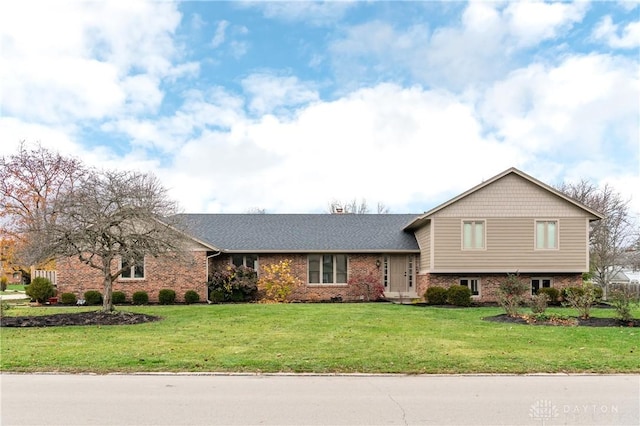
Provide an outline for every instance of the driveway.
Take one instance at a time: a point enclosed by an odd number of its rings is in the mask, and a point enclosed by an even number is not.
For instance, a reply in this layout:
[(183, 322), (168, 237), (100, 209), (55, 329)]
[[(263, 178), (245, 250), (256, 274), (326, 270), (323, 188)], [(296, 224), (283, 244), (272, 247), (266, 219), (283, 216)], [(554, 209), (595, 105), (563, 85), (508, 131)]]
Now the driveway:
[(43, 374), (31, 375), (1, 374), (2, 396), (1, 425), (10, 425), (460, 425), (640, 425), (640, 375), (616, 375), (610, 376), (582, 375), (484, 376), (374, 376), (252, 375), (52, 375)]

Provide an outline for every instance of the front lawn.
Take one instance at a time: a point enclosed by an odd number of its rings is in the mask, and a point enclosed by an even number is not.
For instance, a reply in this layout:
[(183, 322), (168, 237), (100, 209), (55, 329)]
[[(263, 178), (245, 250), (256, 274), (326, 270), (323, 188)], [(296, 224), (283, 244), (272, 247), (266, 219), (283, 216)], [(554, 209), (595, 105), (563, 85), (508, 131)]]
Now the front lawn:
[[(640, 329), (619, 327), (595, 328), (591, 327), (536, 326), (490, 322), (481, 318), (502, 313), (500, 308), (451, 308), (406, 306), (382, 303), (365, 304), (293, 304), (279, 305), (257, 304), (125, 307), (120, 309), (164, 317), (160, 322), (123, 326), (87, 326), (32, 328), (0, 328), (0, 370), (20, 372), (209, 372), (412, 373), (508, 373), (561, 372), (640, 373)], [(7, 315), (29, 315), (92, 309), (73, 307), (16, 307), (6, 312)], [(593, 316), (614, 316), (613, 309), (593, 309)], [(575, 316), (575, 311), (556, 307), (548, 311)], [(640, 317), (640, 310), (636, 309), (633, 314)]]

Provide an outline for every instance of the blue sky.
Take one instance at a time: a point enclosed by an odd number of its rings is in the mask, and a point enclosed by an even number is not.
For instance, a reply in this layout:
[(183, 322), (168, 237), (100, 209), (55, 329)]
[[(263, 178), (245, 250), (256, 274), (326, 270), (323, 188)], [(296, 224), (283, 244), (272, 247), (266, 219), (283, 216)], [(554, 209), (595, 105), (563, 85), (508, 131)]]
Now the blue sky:
[(21, 140), (34, 141), (99, 167), (143, 170), (155, 173), (186, 212), (245, 212), (258, 207), (272, 213), (324, 212), (332, 200), (366, 200), (370, 207), (382, 202), (394, 213), (425, 211), (513, 165), (549, 184), (587, 179), (599, 185), (610, 184), (631, 201), (632, 210), (640, 215), (640, 8), (636, 2), (277, 2), (57, 1), (2, 2), (0, 9), (1, 62), (0, 154), (13, 154)]

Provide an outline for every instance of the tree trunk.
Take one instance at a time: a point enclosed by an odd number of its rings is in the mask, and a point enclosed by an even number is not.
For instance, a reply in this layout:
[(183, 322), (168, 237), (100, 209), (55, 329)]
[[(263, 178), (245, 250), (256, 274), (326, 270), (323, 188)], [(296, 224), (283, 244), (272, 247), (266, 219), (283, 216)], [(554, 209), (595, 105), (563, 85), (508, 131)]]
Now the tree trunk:
[(105, 276), (103, 286), (103, 312), (110, 312), (114, 310), (113, 306), (112, 295), (112, 282), (110, 276)]

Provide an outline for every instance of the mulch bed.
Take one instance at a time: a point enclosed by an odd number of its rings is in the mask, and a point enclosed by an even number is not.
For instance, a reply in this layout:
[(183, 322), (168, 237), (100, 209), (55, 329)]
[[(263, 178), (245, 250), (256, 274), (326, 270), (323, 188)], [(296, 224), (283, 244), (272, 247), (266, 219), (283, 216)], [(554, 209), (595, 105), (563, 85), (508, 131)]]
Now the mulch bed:
[(564, 326), (578, 326), (601, 327), (640, 327), (640, 319), (633, 319), (629, 321), (624, 321), (614, 318), (600, 318), (592, 317), (588, 319), (583, 319), (575, 317), (571, 317), (566, 321), (539, 321), (531, 322), (522, 317), (511, 317), (505, 314), (501, 314), (495, 316), (482, 318), (487, 321), (506, 323), (510, 323), (531, 325)]
[(9, 317), (3, 316), (0, 320), (0, 327), (40, 327), (63, 326), (102, 325), (132, 325), (162, 320), (160, 317), (137, 313), (118, 311), (113, 312), (93, 311), (91, 312), (63, 313), (39, 316), (29, 316)]

